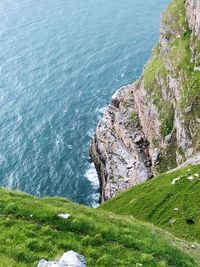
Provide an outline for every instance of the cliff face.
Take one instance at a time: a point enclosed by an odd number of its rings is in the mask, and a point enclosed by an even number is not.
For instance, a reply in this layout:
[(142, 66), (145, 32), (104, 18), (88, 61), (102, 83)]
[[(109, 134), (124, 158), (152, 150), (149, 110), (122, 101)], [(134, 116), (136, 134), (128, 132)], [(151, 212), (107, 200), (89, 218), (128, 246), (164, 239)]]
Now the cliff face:
[(162, 17), (160, 40), (158, 45), (154, 48), (151, 58), (145, 67), (141, 78), (133, 84), (122, 88), (116, 92), (112, 99), (112, 103), (107, 109), (97, 128), (96, 133), (90, 148), (90, 155), (95, 164), (99, 177), (101, 189), (101, 202), (102, 202), (131, 186), (145, 181), (154, 175), (171, 169), (180, 164), (200, 150), (200, 37), (200, 0), (175, 0), (168, 8)]
[(188, 19), (189, 26), (190, 28), (197, 37), (200, 38), (200, 1), (198, 0), (186, 0), (187, 20)]

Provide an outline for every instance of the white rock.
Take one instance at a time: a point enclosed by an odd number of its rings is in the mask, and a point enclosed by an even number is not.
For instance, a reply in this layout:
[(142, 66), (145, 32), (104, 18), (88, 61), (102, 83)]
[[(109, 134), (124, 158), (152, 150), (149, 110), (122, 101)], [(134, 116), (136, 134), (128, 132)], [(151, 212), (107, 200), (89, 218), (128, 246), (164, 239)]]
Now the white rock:
[(136, 135), (136, 136), (133, 141), (135, 144), (141, 143), (142, 141), (143, 140), (141, 135)]
[(178, 208), (174, 208), (174, 211), (178, 211), (179, 209)]
[(176, 178), (172, 180), (172, 185), (173, 185), (180, 180), (180, 177)]
[(86, 263), (84, 257), (81, 255), (73, 251), (69, 251), (66, 253), (64, 253), (58, 263), (59, 264), (62, 266), (62, 265), (66, 266), (81, 267), (86, 267)]
[(68, 252), (63, 254), (61, 258), (58, 262), (56, 261), (47, 261), (44, 259), (40, 260), (40, 261), (37, 266), (38, 267), (73, 267), (86, 267), (86, 263), (84, 257), (81, 255), (73, 251), (68, 251)]
[(64, 266), (59, 264), (59, 263), (53, 261), (49, 261), (47, 267), (64, 267)]
[(45, 259), (41, 259), (38, 264), (37, 267), (48, 267), (48, 263)]
[(193, 176), (191, 176), (187, 177), (187, 179), (191, 181), (195, 178)]
[(169, 134), (165, 137), (165, 142), (170, 143), (170, 142), (172, 139), (172, 134), (171, 133)]
[(72, 215), (68, 214), (58, 214), (58, 217), (65, 219), (67, 219)]
[(194, 66), (194, 71), (200, 71), (200, 67), (198, 66)]

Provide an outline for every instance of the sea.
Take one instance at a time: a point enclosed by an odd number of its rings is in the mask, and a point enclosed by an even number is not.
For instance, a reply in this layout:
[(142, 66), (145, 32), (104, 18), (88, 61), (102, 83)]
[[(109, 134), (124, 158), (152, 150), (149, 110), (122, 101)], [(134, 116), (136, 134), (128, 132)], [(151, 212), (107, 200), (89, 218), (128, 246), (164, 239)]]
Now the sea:
[(90, 160), (88, 151), (92, 136), (105, 108), (110, 102), (112, 94), (121, 86), (134, 82), (141, 74), (143, 68), (151, 53), (152, 48), (159, 41), (159, 27), (161, 14), (170, 1), (165, 0), (13, 0), (0, 0), (0, 186), (25, 192), (39, 197), (48, 196), (54, 196), (65, 197), (75, 202), (95, 207), (99, 199), (99, 182), (94, 166)]

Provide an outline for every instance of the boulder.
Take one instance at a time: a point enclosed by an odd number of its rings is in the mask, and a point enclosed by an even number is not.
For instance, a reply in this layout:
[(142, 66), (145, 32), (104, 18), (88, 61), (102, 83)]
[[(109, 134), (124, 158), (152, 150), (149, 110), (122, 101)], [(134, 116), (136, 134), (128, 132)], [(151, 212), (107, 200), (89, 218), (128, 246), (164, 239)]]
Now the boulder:
[(84, 257), (81, 255), (73, 251), (68, 251), (68, 252), (63, 254), (63, 255), (59, 261), (58, 263), (65, 266), (83, 267), (86, 267), (86, 263)]
[(48, 261), (44, 259), (41, 259), (38, 264), (37, 267), (73, 267), (86, 267), (86, 262), (83, 256), (71, 250), (63, 254), (59, 261)]
[(70, 216), (70, 214), (58, 214), (58, 217), (65, 219), (68, 219)]
[(45, 259), (41, 259), (38, 264), (37, 267), (48, 267), (48, 263)]

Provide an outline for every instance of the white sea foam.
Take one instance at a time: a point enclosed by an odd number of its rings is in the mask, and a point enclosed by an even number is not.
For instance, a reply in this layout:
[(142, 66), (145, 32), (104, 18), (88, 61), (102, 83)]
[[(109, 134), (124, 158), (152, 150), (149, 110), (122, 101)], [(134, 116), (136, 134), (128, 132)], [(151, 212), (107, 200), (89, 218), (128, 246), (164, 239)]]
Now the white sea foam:
[(22, 123), (23, 121), (22, 115), (19, 113), (18, 112), (17, 118), (17, 122)]
[(64, 144), (63, 138), (60, 134), (57, 134), (56, 137), (55, 143), (58, 150), (60, 147), (61, 146)]
[(67, 148), (71, 150), (72, 149), (72, 145), (71, 144), (67, 144)]
[(87, 134), (90, 138), (93, 138), (95, 132), (94, 129), (90, 129)]
[(95, 193), (93, 194), (92, 195), (92, 206), (93, 208), (97, 208), (101, 205), (99, 204), (100, 194), (99, 193)]
[(105, 106), (101, 108), (98, 110), (101, 114), (105, 114), (104, 113), (107, 107)]
[(14, 172), (12, 172), (7, 178), (7, 186), (10, 190), (13, 186), (14, 178)]
[(5, 156), (0, 154), (0, 163), (2, 163), (6, 160)]
[(93, 163), (89, 163), (91, 164), (88, 167), (88, 168), (85, 173), (85, 177), (89, 180), (95, 189), (99, 188), (99, 184), (98, 175), (97, 175), (95, 167)]

